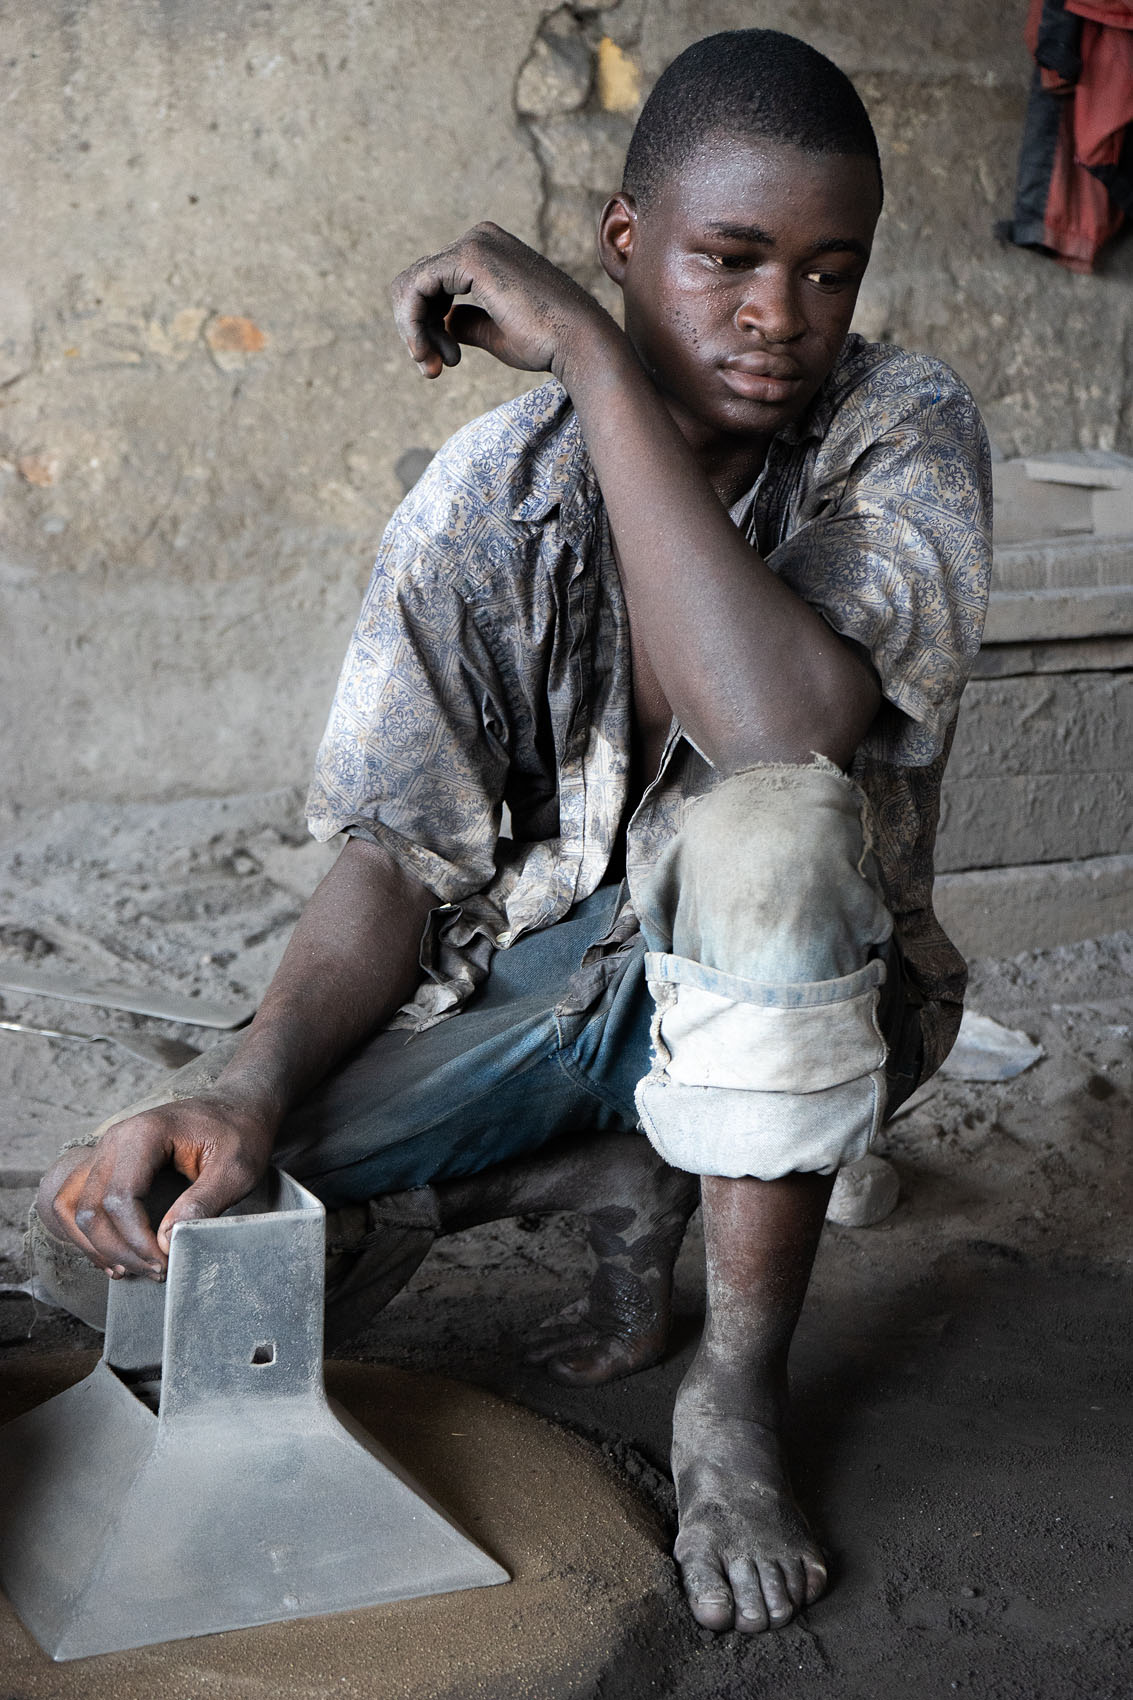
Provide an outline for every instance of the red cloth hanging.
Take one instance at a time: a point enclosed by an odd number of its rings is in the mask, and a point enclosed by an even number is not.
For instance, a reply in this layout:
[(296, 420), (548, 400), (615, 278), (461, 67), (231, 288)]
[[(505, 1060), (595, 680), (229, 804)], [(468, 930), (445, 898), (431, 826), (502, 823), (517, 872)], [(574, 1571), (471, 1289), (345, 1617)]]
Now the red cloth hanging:
[(1021, 154), (1014, 220), (1001, 231), (1020, 245), (1044, 247), (1072, 270), (1093, 271), (1099, 251), (1123, 224), (1123, 212), (1133, 208), (1133, 0), (1032, 0), (1024, 35), (1037, 63)]

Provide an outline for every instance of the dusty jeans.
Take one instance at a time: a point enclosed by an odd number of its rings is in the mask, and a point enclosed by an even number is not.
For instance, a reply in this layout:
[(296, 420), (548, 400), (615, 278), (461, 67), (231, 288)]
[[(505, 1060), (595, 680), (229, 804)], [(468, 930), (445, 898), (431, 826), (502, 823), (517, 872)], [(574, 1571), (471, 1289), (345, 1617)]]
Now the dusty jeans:
[(654, 1002), (652, 1067), (636, 1091), (641, 1122), (657, 1150), (673, 1166), (702, 1173), (773, 1179), (795, 1170), (829, 1172), (864, 1155), (886, 1111), (888, 1043), (880, 1021), (882, 988), (900, 967), (890, 943), (894, 926), (879, 891), (867, 802), (857, 786), (826, 762), (804, 767), (759, 766), (739, 772), (699, 801), (652, 871), (637, 908), (648, 948), (644, 967)]
[[(275, 1159), (332, 1207), (479, 1171), (572, 1132), (644, 1130), (668, 1162), (693, 1172), (774, 1177), (797, 1169), (830, 1171), (864, 1153), (885, 1112), (913, 1089), (920, 1070), (919, 1018), (905, 986), (891, 921), (876, 887), (866, 801), (857, 787), (827, 762), (803, 767), (757, 767), (733, 776), (695, 804), (638, 897), (642, 933), (616, 955), (608, 981), (589, 1008), (572, 1008), (563, 993), (587, 950), (609, 932), (626, 892), (615, 882), (600, 888), (554, 927), (522, 938), (495, 957), (489, 979), (460, 1014), (416, 1036), (385, 1029), (336, 1068), (284, 1124)], [(135, 1109), (190, 1095), (216, 1077), (235, 1045), (228, 1039), (91, 1135), (91, 1140)], [(67, 1303), (75, 1254), (32, 1223), (33, 1256), (45, 1286)]]

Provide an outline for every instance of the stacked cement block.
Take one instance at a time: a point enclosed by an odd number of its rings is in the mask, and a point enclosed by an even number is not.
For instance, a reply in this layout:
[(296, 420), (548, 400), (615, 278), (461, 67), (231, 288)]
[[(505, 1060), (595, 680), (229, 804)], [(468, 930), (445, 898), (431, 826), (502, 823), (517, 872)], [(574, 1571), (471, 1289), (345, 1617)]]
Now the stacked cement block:
[(1133, 925), (1133, 819), (1129, 805), (1129, 775), (1133, 753), (1133, 460), (1111, 453), (1089, 451), (998, 462), (995, 469), (997, 551), (985, 643), (965, 698), (944, 793), (938, 849), (938, 908), (962, 946), (974, 954), (1009, 954)]

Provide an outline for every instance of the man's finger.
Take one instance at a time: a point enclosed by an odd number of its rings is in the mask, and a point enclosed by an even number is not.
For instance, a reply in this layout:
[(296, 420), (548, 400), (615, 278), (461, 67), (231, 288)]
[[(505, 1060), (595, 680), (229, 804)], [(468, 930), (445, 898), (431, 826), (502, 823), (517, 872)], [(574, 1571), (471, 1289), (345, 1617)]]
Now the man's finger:
[(64, 1158), (43, 1178), (35, 1208), (48, 1232), (69, 1240), (99, 1269), (108, 1274), (110, 1268), (76, 1223), (74, 1212), (90, 1163), (90, 1150), (84, 1150), (65, 1154), (78, 1160), (69, 1174), (64, 1170), (62, 1179), (57, 1178)]
[(253, 1165), (244, 1161), (213, 1159), (202, 1166), (199, 1178), (182, 1193), (166, 1213), (157, 1230), (157, 1243), (164, 1255), (168, 1255), (173, 1227), (179, 1222), (217, 1217), (247, 1195), (260, 1177)]
[(468, 293), (473, 281), (465, 274), (447, 275), (438, 270), (418, 266), (400, 274), (393, 286), (394, 317), (397, 328), (413, 358), (419, 360), (435, 347), (438, 336), (445, 337), (444, 322), (456, 294)]
[(74, 1209), (74, 1222), (109, 1269), (158, 1278), (164, 1273), (164, 1260), (142, 1202), (167, 1158), (164, 1150), (155, 1150), (148, 1140), (145, 1149), (109, 1147), (90, 1168)]
[(46, 1229), (58, 1237), (70, 1237), (73, 1229), (73, 1205), (77, 1200), (97, 1147), (84, 1146), (72, 1148), (63, 1152), (41, 1178), (36, 1196), (36, 1211)]
[[(493, 353), (499, 340), (499, 330), (491, 315), (481, 308), (469, 305), (459, 305), (452, 308), (447, 319), (448, 339), (455, 348), (457, 360), (460, 356), (460, 344), (477, 347)], [(456, 360), (446, 359), (446, 364), (453, 365)]]
[(73, 1207), (75, 1224), (111, 1270), (160, 1278), (164, 1271), (164, 1259), (152, 1229), (143, 1202), (151, 1190), (158, 1172), (170, 1161), (171, 1145), (160, 1116), (140, 1115), (118, 1124), (102, 1138)]
[(77, 1219), (97, 1149), (86, 1148), (64, 1154), (42, 1179), (36, 1208), (48, 1231), (70, 1241), (97, 1267), (107, 1274), (125, 1272), (120, 1260), (120, 1248), (114, 1248), (109, 1257), (93, 1243), (84, 1227), (94, 1221), (88, 1204), (82, 1211), (82, 1224)]
[(158, 1278), (164, 1272), (164, 1261), (139, 1201), (111, 1192), (97, 1204), (81, 1203), (75, 1212), (75, 1225), (93, 1248), (99, 1262), (113, 1274), (135, 1274)]

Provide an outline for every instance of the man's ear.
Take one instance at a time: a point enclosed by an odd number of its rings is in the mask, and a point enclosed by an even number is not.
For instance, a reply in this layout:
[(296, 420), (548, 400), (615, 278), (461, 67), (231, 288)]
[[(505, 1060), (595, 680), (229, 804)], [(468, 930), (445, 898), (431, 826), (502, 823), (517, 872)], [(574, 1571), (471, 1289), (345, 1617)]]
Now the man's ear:
[(597, 245), (599, 258), (604, 270), (614, 283), (621, 287), (637, 236), (638, 213), (634, 198), (625, 192), (619, 192), (607, 201), (600, 216), (597, 233)]

